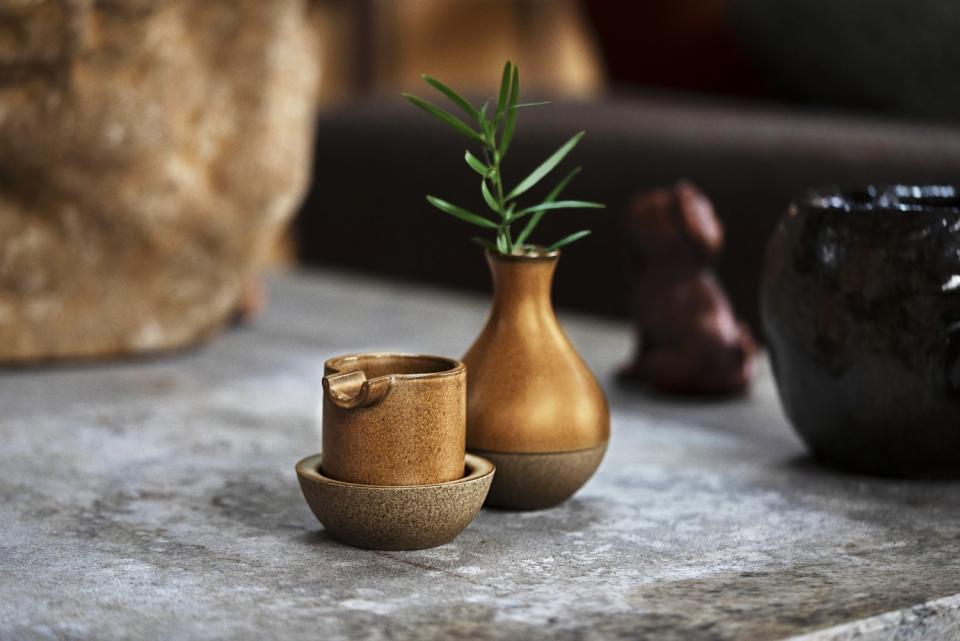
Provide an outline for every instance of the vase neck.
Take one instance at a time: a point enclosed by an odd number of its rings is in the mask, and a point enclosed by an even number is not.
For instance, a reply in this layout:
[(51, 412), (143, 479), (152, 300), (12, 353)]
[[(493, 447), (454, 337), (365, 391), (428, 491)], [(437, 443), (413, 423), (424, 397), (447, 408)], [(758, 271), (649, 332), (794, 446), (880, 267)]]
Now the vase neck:
[(488, 253), (487, 258), (492, 275), (494, 288), (494, 306), (504, 310), (520, 305), (530, 305), (551, 307), (551, 297), (552, 281), (558, 258), (557, 256), (531, 257), (512, 256), (506, 257)]

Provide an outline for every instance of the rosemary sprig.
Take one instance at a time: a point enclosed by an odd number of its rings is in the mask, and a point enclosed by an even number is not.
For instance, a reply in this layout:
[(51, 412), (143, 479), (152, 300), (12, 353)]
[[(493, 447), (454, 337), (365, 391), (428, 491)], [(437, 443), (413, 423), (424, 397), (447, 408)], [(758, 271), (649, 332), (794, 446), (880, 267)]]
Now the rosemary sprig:
[[(480, 215), (432, 195), (426, 196), (429, 203), (444, 212), (479, 227), (497, 231), (493, 240), (477, 237), (472, 239), (489, 251), (510, 254), (535, 252), (540, 249), (527, 241), (545, 214), (559, 209), (604, 208), (600, 203), (577, 200), (558, 200), (560, 194), (579, 171), (579, 167), (567, 174), (541, 203), (525, 207), (519, 205), (518, 198), (536, 185), (558, 166), (583, 137), (584, 132), (577, 133), (514, 187), (506, 190), (501, 174), (501, 165), (513, 138), (518, 113), (521, 108), (539, 106), (547, 103), (519, 103), (519, 71), (517, 66), (509, 61), (504, 66), (500, 88), (493, 116), (488, 115), (489, 101), (478, 109), (455, 91), (432, 77), (423, 75), (425, 82), (442, 94), (468, 117), (467, 121), (414, 95), (403, 93), (404, 98), (467, 137), (472, 142), (480, 145), (479, 156), (467, 149), (464, 155), (465, 163), (481, 177), (480, 191), (483, 200), (492, 213), (492, 217)], [(546, 247), (546, 251), (552, 251), (589, 235), (590, 230), (580, 230)], [(522, 222), (523, 226), (518, 234), (511, 233), (511, 226)]]

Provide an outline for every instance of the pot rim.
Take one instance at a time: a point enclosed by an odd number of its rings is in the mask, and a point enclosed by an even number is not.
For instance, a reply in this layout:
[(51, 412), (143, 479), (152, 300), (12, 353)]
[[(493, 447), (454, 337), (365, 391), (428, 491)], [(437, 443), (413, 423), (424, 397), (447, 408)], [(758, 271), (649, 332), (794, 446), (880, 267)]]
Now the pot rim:
[[(324, 363), (324, 370), (333, 373), (340, 373), (344, 367), (351, 363), (360, 363), (379, 360), (430, 360), (441, 363), (448, 367), (438, 371), (411, 373), (390, 373), (376, 378), (386, 377), (407, 380), (453, 376), (457, 375), (465, 371), (466, 367), (462, 361), (449, 357), (430, 354), (395, 352), (362, 352), (341, 355), (327, 359)], [(361, 367), (359, 369), (354, 371), (364, 371)]]
[(851, 214), (902, 214), (906, 213), (937, 216), (950, 215), (960, 216), (960, 189), (952, 185), (938, 184), (912, 185), (898, 184), (873, 185), (846, 187), (833, 186), (826, 188), (811, 190), (791, 204), (799, 211), (815, 211)]

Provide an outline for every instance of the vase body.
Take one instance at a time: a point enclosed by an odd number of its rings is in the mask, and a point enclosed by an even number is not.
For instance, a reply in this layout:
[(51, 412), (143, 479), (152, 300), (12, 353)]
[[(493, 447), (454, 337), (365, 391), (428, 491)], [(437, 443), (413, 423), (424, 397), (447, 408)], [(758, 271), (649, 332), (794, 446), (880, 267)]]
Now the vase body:
[(551, 304), (551, 290), (558, 252), (537, 255), (509, 256), (487, 253), (494, 284), (494, 300), (486, 325), (463, 359), (467, 367), (467, 449), (494, 461), (498, 470), (487, 503), (497, 508), (536, 509), (550, 506), (565, 500), (587, 481), (601, 461), (609, 435), (609, 411), (604, 393), (560, 326)]
[(848, 471), (899, 477), (960, 477), (960, 235), (960, 194), (952, 187), (871, 187), (856, 191), (815, 193), (794, 203), (779, 224), (769, 244), (761, 288), (761, 312), (780, 398), (787, 416), (812, 453), (823, 463)]

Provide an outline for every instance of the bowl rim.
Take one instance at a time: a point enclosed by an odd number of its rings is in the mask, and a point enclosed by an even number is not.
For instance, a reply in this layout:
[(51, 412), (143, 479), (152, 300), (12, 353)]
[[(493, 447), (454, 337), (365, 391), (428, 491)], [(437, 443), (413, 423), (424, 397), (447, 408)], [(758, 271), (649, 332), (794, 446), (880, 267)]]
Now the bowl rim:
[(960, 215), (960, 187), (947, 184), (915, 184), (891, 183), (886, 184), (852, 185), (836, 185), (809, 190), (791, 203), (792, 208), (800, 211), (815, 212), (829, 212), (850, 215), (902, 214), (939, 216), (948, 215)]
[(301, 459), (296, 463), (295, 468), (299, 477), (307, 480), (325, 485), (366, 489), (400, 491), (444, 487), (467, 483), (484, 479), (494, 474), (496, 467), (490, 460), (470, 453), (465, 454), (465, 467), (468, 473), (461, 478), (451, 481), (431, 484), (411, 485), (377, 485), (353, 483), (333, 479), (322, 474), (320, 470), (320, 464), (322, 460), (322, 451)]

